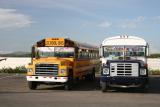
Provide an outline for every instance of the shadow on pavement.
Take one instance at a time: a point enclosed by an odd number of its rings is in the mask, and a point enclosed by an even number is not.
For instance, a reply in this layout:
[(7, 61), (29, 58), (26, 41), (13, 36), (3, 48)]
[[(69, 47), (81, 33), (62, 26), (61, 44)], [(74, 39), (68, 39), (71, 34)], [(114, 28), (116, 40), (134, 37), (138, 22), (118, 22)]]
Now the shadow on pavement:
[[(133, 88), (121, 89), (123, 88), (110, 88), (106, 93), (110, 92), (117, 93), (121, 92), (128, 93), (141, 93), (156, 94), (160, 94), (160, 76), (150, 76), (149, 79), (149, 83), (147, 87), (148, 88), (143, 89)], [(92, 82), (88, 81), (80, 81), (79, 83), (75, 84), (72, 90), (69, 91), (101, 91), (99, 79), (99, 77), (96, 77), (96, 80)], [(38, 90), (64, 90), (64, 87), (62, 86), (49, 86), (51, 87), (43, 88), (38, 88)]]
[(149, 83), (146, 87), (145, 89), (135, 88), (110, 88), (106, 93), (110, 92), (113, 93), (111, 92), (118, 93), (139, 93), (154, 94), (160, 94), (160, 84), (159, 86), (160, 80), (160, 76), (149, 76)]
[[(150, 76), (149, 79), (150, 83), (149, 81), (148, 88), (144, 90), (143, 90), (131, 88), (132, 89), (124, 89), (118, 88), (114, 89), (112, 88), (110, 89), (106, 92), (104, 93), (138, 93), (155, 94), (160, 94), (160, 76)], [(0, 94), (13, 93), (43, 93), (60, 92), (64, 91), (68, 92), (67, 91), (63, 89), (65, 88), (62, 86), (46, 85), (41, 85), (36, 89), (38, 90), (29, 90), (27, 86), (25, 86), (24, 90), (7, 90), (6, 88), (6, 91), (0, 91)], [(80, 81), (79, 83), (75, 84), (72, 90), (69, 90), (69, 92), (76, 91), (101, 91), (99, 79), (99, 76), (97, 76), (95, 81), (91, 82), (92, 81)]]

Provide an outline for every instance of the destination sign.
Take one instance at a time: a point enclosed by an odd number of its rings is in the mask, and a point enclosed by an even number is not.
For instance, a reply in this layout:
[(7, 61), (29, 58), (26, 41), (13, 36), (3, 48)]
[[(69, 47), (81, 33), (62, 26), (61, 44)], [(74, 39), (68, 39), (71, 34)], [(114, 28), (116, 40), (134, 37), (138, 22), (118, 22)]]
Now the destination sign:
[(47, 38), (45, 41), (45, 46), (64, 46), (65, 45), (65, 41), (64, 38)]

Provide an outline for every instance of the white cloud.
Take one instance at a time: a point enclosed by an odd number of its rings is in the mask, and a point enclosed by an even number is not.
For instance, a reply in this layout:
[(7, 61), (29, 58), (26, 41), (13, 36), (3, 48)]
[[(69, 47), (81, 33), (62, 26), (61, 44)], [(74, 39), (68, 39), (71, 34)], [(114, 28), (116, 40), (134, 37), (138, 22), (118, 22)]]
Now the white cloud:
[(113, 23), (106, 21), (102, 22), (98, 25), (100, 27), (107, 28), (113, 25), (111, 24)]
[(145, 17), (144, 16), (140, 16), (133, 20), (133, 21), (137, 22), (141, 22), (145, 20)]
[(153, 18), (155, 20), (160, 21), (160, 16), (157, 16)]
[(17, 12), (17, 10), (13, 9), (6, 9), (0, 8), (0, 29), (15, 28), (20, 28), (24, 27), (29, 26), (34, 22), (30, 20), (32, 19), (28, 16)]
[(135, 23), (131, 22), (126, 22), (124, 23), (118, 26), (120, 26), (120, 27), (125, 29), (126, 28), (136, 28), (137, 26)]
[(145, 17), (141, 16), (138, 17), (134, 19), (129, 19), (131, 20), (127, 19), (122, 21), (118, 26), (122, 28), (131, 28), (132, 29), (137, 28), (138, 25), (145, 20)]

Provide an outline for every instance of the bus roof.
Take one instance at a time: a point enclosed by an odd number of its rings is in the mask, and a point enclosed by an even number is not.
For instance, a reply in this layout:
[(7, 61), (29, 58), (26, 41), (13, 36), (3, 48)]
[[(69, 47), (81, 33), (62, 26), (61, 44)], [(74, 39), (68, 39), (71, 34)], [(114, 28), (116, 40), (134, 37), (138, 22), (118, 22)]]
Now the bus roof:
[(139, 37), (133, 36), (129, 36), (125, 35), (123, 36), (116, 36), (107, 38), (102, 42), (102, 46), (147, 46), (148, 44), (145, 40)]
[(92, 50), (96, 50), (100, 49), (96, 46), (85, 43), (81, 43), (76, 41), (75, 42), (77, 46), (78, 47), (82, 49)]
[(95, 46), (90, 44), (80, 42), (72, 40), (68, 38), (46, 38), (44, 39), (43, 39), (39, 41), (38, 41), (36, 45), (39, 47), (55, 46), (61, 46), (59, 47), (63, 46), (72, 47), (73, 46), (74, 47), (78, 47), (82, 49), (93, 50), (98, 50), (98, 47)]

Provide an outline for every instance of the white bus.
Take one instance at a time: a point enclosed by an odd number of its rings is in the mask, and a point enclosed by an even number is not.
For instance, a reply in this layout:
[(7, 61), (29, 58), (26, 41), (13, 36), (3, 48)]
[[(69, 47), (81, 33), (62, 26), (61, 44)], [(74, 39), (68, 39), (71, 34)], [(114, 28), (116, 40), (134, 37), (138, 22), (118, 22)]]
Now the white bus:
[(149, 53), (149, 46), (147, 42), (143, 39), (138, 37), (125, 35), (123, 36), (118, 36), (107, 38), (103, 41), (100, 47), (100, 55), (102, 64), (101, 65), (101, 76), (100, 81), (101, 87), (103, 92), (107, 90), (108, 87), (117, 87), (126, 88), (135, 87), (144, 88), (148, 82), (148, 72), (147, 61), (147, 57)]

